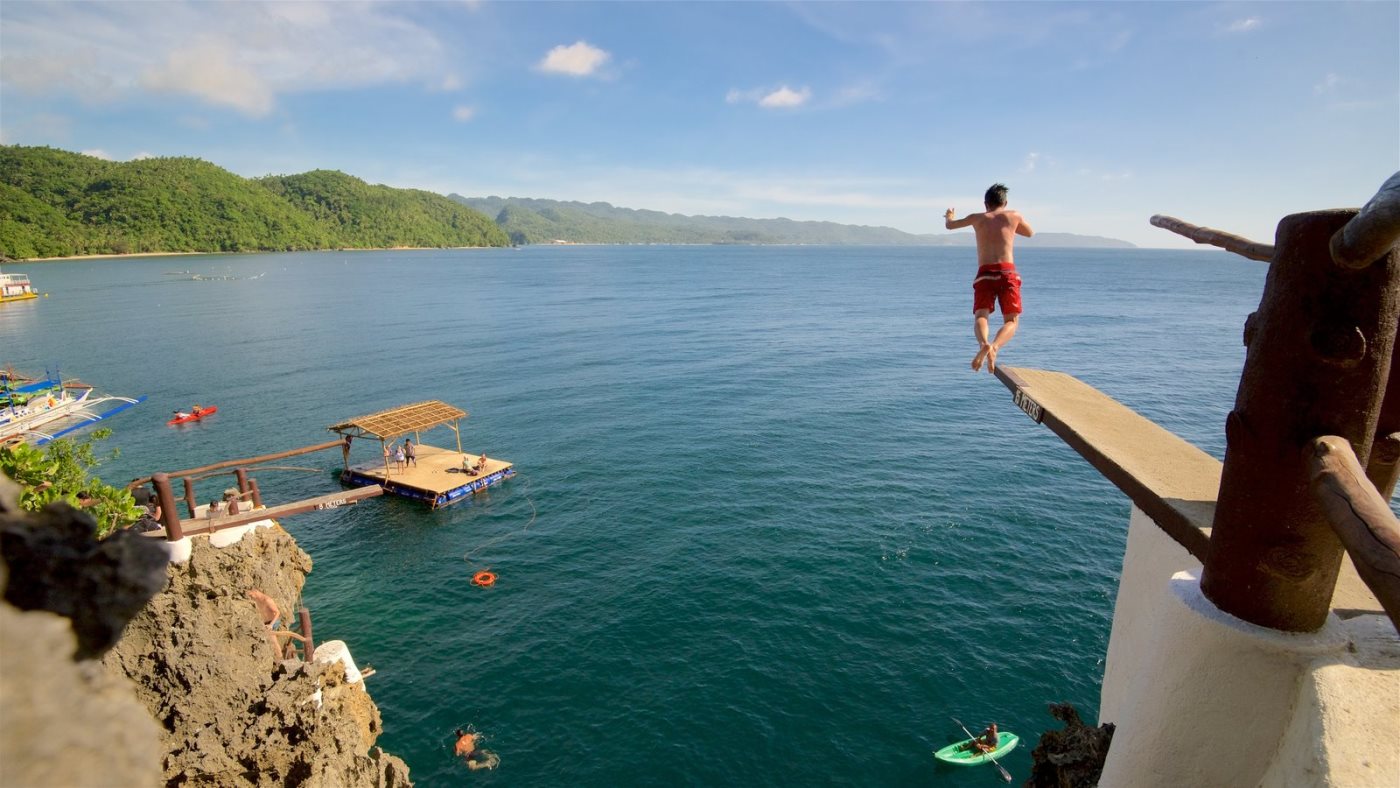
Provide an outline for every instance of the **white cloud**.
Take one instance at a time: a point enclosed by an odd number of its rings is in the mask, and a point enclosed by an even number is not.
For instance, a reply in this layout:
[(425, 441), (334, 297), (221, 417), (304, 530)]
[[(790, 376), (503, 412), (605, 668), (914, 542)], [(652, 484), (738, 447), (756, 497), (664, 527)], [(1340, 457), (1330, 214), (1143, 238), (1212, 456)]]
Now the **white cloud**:
[(473, 107), (465, 105), (457, 105), (452, 112), (452, 117), (459, 122), (466, 122), (471, 120), (475, 115), (476, 111)]
[(1027, 154), (1020, 172), (1029, 173), (1034, 171), (1041, 157), (1041, 154), (1037, 152), (1031, 152)]
[(144, 91), (194, 97), (205, 104), (230, 108), (251, 116), (265, 116), (275, 108), (279, 96), (292, 93), (417, 82), (424, 85), (440, 84), (452, 70), (447, 51), (434, 31), (417, 24), (409, 6), (395, 3), (150, 3), (6, 3), (4, 50), (0, 63), (0, 78), (6, 86), (38, 94), (69, 94), (86, 101), (118, 101)]
[(100, 149), (88, 149), (80, 151), (80, 154), (107, 161), (114, 161), (114, 158), (104, 150)]
[(1259, 17), (1247, 17), (1232, 21), (1224, 28), (1224, 32), (1229, 33), (1244, 33), (1252, 31), (1258, 28), (1261, 23)]
[(811, 97), (810, 88), (804, 87), (796, 91), (784, 85), (759, 100), (758, 105), (765, 108), (794, 108), (805, 104)]
[(133, 161), (137, 161), (155, 158), (154, 154), (146, 151), (141, 151), (132, 156), (130, 160)]
[(455, 73), (449, 73), (444, 75), (437, 88), (444, 92), (450, 92), (458, 90), (463, 86), (463, 81), (460, 76)]
[(1338, 75), (1334, 73), (1328, 73), (1323, 80), (1314, 86), (1314, 93), (1319, 95), (1332, 92), (1336, 87), (1342, 81)]
[(794, 108), (803, 105), (811, 98), (812, 93), (809, 87), (803, 87), (799, 90), (794, 90), (785, 84), (777, 88), (732, 89), (726, 95), (726, 102), (731, 104), (746, 103), (753, 103), (764, 108)]
[(273, 89), (259, 74), (248, 66), (230, 46), (223, 42), (206, 40), (170, 53), (165, 64), (147, 70), (140, 81), (144, 86), (158, 92), (181, 93), (195, 96), (210, 104), (228, 106), (252, 116), (265, 116), (273, 109), (275, 101)]
[(554, 73), (577, 77), (591, 76), (611, 58), (611, 54), (581, 40), (569, 46), (562, 45), (552, 48), (537, 65), (538, 70), (547, 73)]

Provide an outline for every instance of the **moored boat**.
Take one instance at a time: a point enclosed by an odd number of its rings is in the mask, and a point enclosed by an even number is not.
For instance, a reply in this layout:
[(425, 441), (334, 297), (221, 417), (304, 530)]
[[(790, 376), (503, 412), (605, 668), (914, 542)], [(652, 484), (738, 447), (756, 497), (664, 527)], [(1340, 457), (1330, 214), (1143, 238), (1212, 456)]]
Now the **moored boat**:
[(5, 274), (0, 271), (0, 303), (33, 299), (39, 296), (34, 290), (28, 276), (24, 274)]
[[(92, 387), (48, 375), (41, 379), (17, 376), (11, 373), (0, 373), (0, 444), (29, 442), (40, 445), (114, 415), (146, 400), (145, 396), (135, 398), (95, 395)], [(99, 407), (113, 402), (121, 404), (95, 413)]]

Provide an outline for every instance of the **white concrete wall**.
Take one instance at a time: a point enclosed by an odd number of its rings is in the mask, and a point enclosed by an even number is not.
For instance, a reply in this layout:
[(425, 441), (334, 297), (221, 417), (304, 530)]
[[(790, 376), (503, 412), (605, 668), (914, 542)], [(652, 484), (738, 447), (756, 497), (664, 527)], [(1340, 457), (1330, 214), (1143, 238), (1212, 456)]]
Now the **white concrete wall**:
[(1099, 720), (1117, 725), (1100, 786), (1400, 786), (1400, 641), (1387, 619), (1367, 615), (1344, 622), (1332, 615), (1319, 633), (1285, 633), (1252, 625), (1220, 611), (1199, 591), (1199, 564), (1139, 510), (1133, 509), (1106, 665)]

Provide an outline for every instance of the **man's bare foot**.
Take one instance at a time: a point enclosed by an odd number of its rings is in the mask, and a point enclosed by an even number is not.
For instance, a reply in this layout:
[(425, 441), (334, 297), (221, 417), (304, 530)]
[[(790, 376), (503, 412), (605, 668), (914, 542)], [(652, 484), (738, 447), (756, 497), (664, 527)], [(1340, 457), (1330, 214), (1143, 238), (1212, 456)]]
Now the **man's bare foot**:
[(995, 373), (996, 360), (999, 349), (993, 345), (986, 348), (986, 355), (989, 373)]
[(983, 345), (975, 356), (971, 362), (971, 367), (974, 372), (980, 372), (984, 361), (988, 356), (988, 354), (991, 349), (989, 345)]

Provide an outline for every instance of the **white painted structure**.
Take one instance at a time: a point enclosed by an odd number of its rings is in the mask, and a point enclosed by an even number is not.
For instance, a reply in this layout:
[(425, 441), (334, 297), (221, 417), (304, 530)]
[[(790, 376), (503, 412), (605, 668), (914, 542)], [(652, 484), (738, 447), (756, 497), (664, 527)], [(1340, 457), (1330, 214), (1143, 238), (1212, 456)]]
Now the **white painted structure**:
[(1133, 506), (1101, 697), (1100, 721), (1117, 725), (1100, 786), (1400, 786), (1400, 639), (1386, 617), (1367, 613), (1344, 621), (1334, 613), (1317, 633), (1293, 634), (1256, 626), (1219, 610), (1199, 592), (1200, 564), (1137, 508)]

